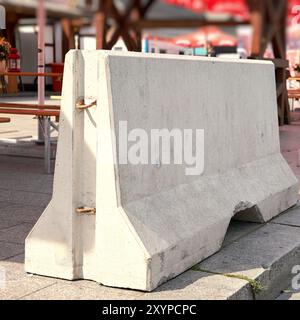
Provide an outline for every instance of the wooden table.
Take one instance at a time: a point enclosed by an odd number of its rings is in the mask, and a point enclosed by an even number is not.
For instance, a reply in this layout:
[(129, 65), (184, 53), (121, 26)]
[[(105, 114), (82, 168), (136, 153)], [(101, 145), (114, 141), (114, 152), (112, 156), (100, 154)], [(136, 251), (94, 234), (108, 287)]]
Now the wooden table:
[(51, 77), (53, 78), (58, 77), (62, 77), (63, 74), (61, 73), (45, 73), (27, 72), (0, 72), (0, 75), (7, 76), (23, 76), (40, 77)]
[(288, 81), (289, 80), (293, 80), (300, 81), (300, 77), (289, 77)]
[(10, 118), (2, 117), (0, 117), (0, 123), (8, 123), (12, 120)]
[[(44, 136), (45, 158), (45, 169), (46, 173), (50, 173), (51, 153), (51, 127), (58, 131), (58, 127), (52, 123), (50, 117), (59, 117), (59, 106), (54, 106), (54, 107), (43, 105), (35, 104), (37, 105), (30, 105), (19, 103), (0, 103), (0, 112), (5, 114), (28, 115), (32, 116), (33, 115), (37, 116), (39, 121), (38, 128), (43, 127), (42, 131)], [(62, 78), (64, 74), (60, 73), (47, 73), (25, 72), (0, 72), (0, 77), (4, 78), (5, 76), (12, 77), (20, 77), (24, 76), (35, 77), (41, 77)]]
[(295, 100), (300, 100), (300, 88), (298, 89), (289, 89), (288, 92), (288, 98), (291, 99), (292, 99), (292, 111), (294, 111), (294, 104)]
[[(29, 77), (45, 77), (61, 79), (63, 75), (62, 73), (50, 73), (52, 72), (47, 73), (27, 72), (0, 72), (0, 79), (4, 79), (6, 78), (4, 77), (9, 77), (9, 82), (8, 86), (10, 86), (10, 88), (7, 87), (3, 88), (2, 92), (4, 93), (16, 93), (17, 82), (13, 79), (19, 78), (22, 89), (23, 87), (22, 76)], [(5, 80), (1, 82), (3, 82), (2, 88), (4, 85)], [(11, 89), (11, 92), (10, 91), (9, 89)]]

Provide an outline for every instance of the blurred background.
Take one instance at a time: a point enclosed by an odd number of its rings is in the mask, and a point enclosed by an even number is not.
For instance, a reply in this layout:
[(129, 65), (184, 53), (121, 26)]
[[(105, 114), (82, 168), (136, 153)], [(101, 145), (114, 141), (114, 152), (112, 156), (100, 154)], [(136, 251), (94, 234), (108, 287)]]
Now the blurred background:
[[(39, 68), (38, 59), (43, 55), (42, 63), (46, 72), (62, 73), (65, 53), (70, 49), (100, 49), (141, 51), (151, 53), (210, 56), (233, 58), (271, 59), (275, 63), (278, 88), (290, 77), (296, 77), (288, 82), (288, 88), (298, 87), (297, 77), (300, 73), (300, 0), (144, 0), (0, 0), (0, 4), (6, 9), (6, 29), (1, 30), (2, 41), (6, 40), (14, 51), (8, 53), (6, 66), (0, 65), (0, 69), (11, 71), (36, 72)], [(28, 75), (24, 77), (6, 77), (0, 86), (6, 85), (4, 93), (24, 92), (37, 90), (38, 82), (37, 77)], [(284, 87), (278, 94), (279, 114), (280, 124), (289, 123), (289, 112), (287, 92)], [(62, 77), (47, 77), (45, 81), (46, 89), (51, 92), (61, 92)], [(9, 68), (9, 59), (16, 68)]]

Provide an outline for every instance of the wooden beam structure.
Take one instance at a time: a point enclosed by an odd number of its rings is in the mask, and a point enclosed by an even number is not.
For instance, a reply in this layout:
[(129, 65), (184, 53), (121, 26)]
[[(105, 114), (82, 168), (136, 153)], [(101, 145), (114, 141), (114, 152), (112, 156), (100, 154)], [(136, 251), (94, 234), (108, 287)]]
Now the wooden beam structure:
[(288, 93), (286, 83), (288, 76), (287, 72), (289, 64), (286, 58), (286, 35), (287, 13), (287, 0), (266, 0), (262, 1), (258, 0), (248, 0), (248, 4), (251, 12), (251, 21), (253, 28), (253, 37), (251, 58), (256, 59), (263, 59), (268, 46), (271, 45), (272, 47), (275, 59), (273, 60), (275, 67), (276, 77), (277, 93), (278, 111), (279, 125), (290, 124), (290, 111), (288, 99)]
[[(164, 19), (148, 19), (147, 15), (150, 9), (158, 0), (129, 0), (125, 2), (122, 11), (117, 5), (115, 0), (98, 0), (98, 6), (92, 22), (96, 31), (96, 48), (111, 50), (121, 36), (129, 51), (141, 51), (142, 45), (142, 30), (150, 28), (196, 28), (209, 25), (232, 26), (250, 24), (254, 27), (251, 58), (256, 59), (263, 59), (266, 49), (270, 43), (272, 46), (275, 58), (273, 61), (276, 68), (276, 77), (278, 97), (278, 115), (280, 125), (287, 124), (290, 122), (288, 99), (286, 84), (287, 71), (288, 63), (286, 59), (286, 37), (285, 33), (287, 10), (287, 0), (246, 0), (250, 10), (250, 21), (238, 21), (233, 19), (224, 21), (217, 20), (215, 21), (208, 20), (203, 17), (188, 19), (170, 19), (167, 17)], [(63, 55), (70, 49), (75, 49), (74, 35), (79, 28), (86, 25), (86, 20), (77, 17), (73, 19), (69, 17), (64, 17), (61, 21), (63, 32)], [(19, 18), (18, 13), (15, 14), (11, 13), (9, 22), (8, 37), (11, 42), (15, 42), (13, 29)], [(86, 0), (87, 7), (91, 5), (91, 0)]]
[(14, 48), (16, 45), (16, 40), (15, 33), (16, 27), (20, 18), (20, 17), (17, 13), (13, 12), (9, 12), (11, 13), (7, 14), (6, 23), (6, 29), (2, 31), (5, 37), (10, 43)]
[(62, 57), (63, 57), (62, 61), (63, 61), (66, 54), (69, 50), (74, 49), (75, 49), (75, 39), (74, 34), (75, 36), (74, 27), (72, 22), (73, 21), (68, 18), (61, 19), (62, 34), (63, 32), (62, 39)]
[[(209, 25), (232, 26), (249, 24), (249, 21), (238, 21), (234, 20), (222, 21), (209, 21), (203, 18), (183, 19), (147, 19), (146, 16), (151, 7), (158, 0), (148, 0), (147, 2), (139, 0), (129, 0), (125, 9), (121, 12), (116, 5), (114, 0), (99, 0), (98, 10), (94, 18), (94, 24), (96, 31), (97, 49), (111, 49), (121, 36), (126, 46), (129, 51), (141, 51), (142, 36), (142, 32), (144, 29), (163, 28), (195, 28)], [(109, 19), (111, 22), (109, 25)]]
[(285, 34), (287, 10), (287, 0), (247, 0), (250, 11), (250, 21), (238, 21), (234, 20), (220, 21), (209, 21), (203, 18), (191, 19), (165, 19), (154, 20), (145, 18), (151, 6), (158, 0), (149, 0), (146, 2), (139, 0), (129, 0), (124, 10), (120, 11), (113, 0), (99, 0), (99, 8), (94, 20), (96, 29), (97, 49), (111, 49), (119, 39), (119, 37), (123, 38), (125, 44), (129, 51), (140, 51), (142, 38), (141, 34), (143, 29), (152, 28), (193, 28), (202, 27), (208, 25), (231, 26), (246, 24), (251, 24), (253, 27), (253, 32), (252, 53), (250, 58), (255, 59), (264, 59), (264, 55), (270, 43), (272, 46), (275, 58), (273, 61), (276, 69), (277, 94), (278, 98), (278, 114), (280, 126), (281, 125), (290, 123), (290, 116), (286, 83), (288, 62), (286, 59), (286, 38)]
[(107, 48), (107, 42), (106, 38), (108, 23), (107, 25), (107, 21), (110, 9), (112, 5), (112, 1), (110, 0), (101, 0), (98, 5), (98, 9), (94, 17), (94, 21), (93, 22), (96, 32), (96, 48), (98, 49)]
[(192, 19), (179, 19), (181, 20), (175, 19), (141, 19), (135, 22), (129, 22), (128, 27), (141, 30), (142, 29), (170, 28), (198, 28), (203, 26), (212, 25), (222, 26), (226, 26), (231, 27), (229, 26), (249, 25), (250, 21), (238, 21), (233, 19), (224, 21), (220, 20), (210, 20), (208, 21), (202, 18), (194, 18)]

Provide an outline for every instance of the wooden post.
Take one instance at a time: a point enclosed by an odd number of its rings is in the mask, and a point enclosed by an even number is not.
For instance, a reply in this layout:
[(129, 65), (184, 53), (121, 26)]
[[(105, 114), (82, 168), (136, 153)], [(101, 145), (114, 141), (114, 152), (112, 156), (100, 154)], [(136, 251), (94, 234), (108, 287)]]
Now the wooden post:
[(264, 59), (264, 55), (268, 45), (271, 44), (273, 49), (275, 59), (273, 60), (276, 71), (277, 96), (278, 100), (278, 112), (279, 124), (281, 125), (290, 123), (290, 114), (286, 84), (288, 62), (286, 59), (286, 35), (285, 35), (287, 15), (287, 0), (266, 0), (262, 1), (258, 0), (247, 0), (251, 14), (251, 21), (253, 28), (253, 37), (251, 58), (260, 59)]
[(5, 36), (11, 45), (14, 47), (16, 46), (16, 40), (15, 33), (16, 27), (18, 23), (19, 18), (17, 14), (13, 12), (9, 11), (7, 14), (6, 28), (4, 31)]
[[(45, 73), (45, 29), (46, 19), (45, 0), (40, 0), (37, 9), (38, 34), (38, 68), (37, 73)], [(44, 105), (45, 99), (45, 77), (38, 77), (38, 105)], [(44, 142), (44, 136), (43, 132), (44, 128), (44, 121), (40, 117), (38, 127), (38, 142)]]
[(110, 13), (112, 2), (112, 0), (99, 0), (98, 9), (94, 17), (94, 24), (96, 31), (96, 49), (106, 49), (108, 48), (107, 43), (107, 19)]
[(252, 44), (251, 56), (254, 57), (261, 57), (263, 56), (262, 49), (262, 45), (264, 29), (264, 13), (265, 7), (263, 3), (263, 1), (255, 0), (248, 0), (248, 4), (250, 9), (250, 20), (252, 27), (253, 31)]
[[(143, 7), (141, 0), (133, 0), (129, 1), (124, 11), (125, 12), (120, 12), (113, 0), (103, 2), (95, 18), (97, 22), (97, 47), (110, 49), (113, 47), (120, 37), (122, 37), (128, 50), (131, 51), (141, 51), (142, 36), (142, 32), (140, 28), (135, 28), (139, 23), (148, 10), (154, 2), (154, 0), (149, 0)], [(105, 28), (106, 24), (105, 22), (108, 16), (115, 21), (115, 25), (110, 28), (109, 32)], [(110, 40), (105, 36), (109, 33), (110, 35)]]
[(61, 21), (62, 31), (63, 31), (62, 48), (62, 61), (64, 61), (64, 58), (67, 52), (71, 49), (75, 49), (75, 42), (74, 31), (71, 20), (67, 18), (63, 18)]
[[(134, 6), (131, 12), (131, 19), (133, 22), (137, 22), (141, 20), (142, 16), (141, 0), (134, 0), (133, 6), (134, 4)], [(142, 31), (141, 29), (138, 29), (134, 30), (137, 46), (136, 48), (138, 52), (142, 50)]]

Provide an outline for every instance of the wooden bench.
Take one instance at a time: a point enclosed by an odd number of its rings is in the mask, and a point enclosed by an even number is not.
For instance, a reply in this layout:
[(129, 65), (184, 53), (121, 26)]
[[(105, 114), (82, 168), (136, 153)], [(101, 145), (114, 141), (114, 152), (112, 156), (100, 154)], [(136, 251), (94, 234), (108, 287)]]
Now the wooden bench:
[(291, 89), (289, 90), (288, 91), (288, 98), (291, 99), (292, 99), (292, 111), (294, 111), (294, 101), (296, 100), (300, 100), (300, 89)]
[(0, 101), (0, 114), (4, 114), (25, 115), (30, 115), (40, 117), (56, 117), (56, 122), (59, 122), (60, 106), (58, 105), (44, 105), (32, 104), (10, 103), (1, 103)]
[(43, 109), (56, 110), (60, 110), (60, 105), (44, 105), (34, 104), (12, 103), (8, 103), (0, 102), (0, 108), (7, 108), (5, 107), (13, 108), (17, 108), (34, 109)]
[[(50, 137), (51, 131), (51, 127), (58, 131), (58, 126), (51, 122), (50, 117), (55, 117), (57, 123), (59, 119), (60, 110), (60, 106), (38, 105), (21, 104), (21, 103), (16, 104), (8, 103), (0, 103), (0, 114), (28, 115), (35, 116), (41, 119), (46, 120), (45, 125), (43, 128), (45, 140), (45, 164), (46, 172), (50, 174), (50, 160), (51, 154), (50, 150), (51, 146), (51, 141)], [(59, 79), (63, 79), (63, 73), (52, 73), (18, 72), (0, 72), (0, 77), (6, 77), (4, 76), (13, 77), (17, 76), (21, 79), (22, 76), (39, 78), (40, 77), (47, 77)]]
[[(58, 122), (60, 113), (60, 106), (56, 105), (43, 105), (33, 104), (11, 103), (0, 103), (0, 114), (25, 115), (35, 116), (46, 121), (43, 129), (44, 135), (45, 157), (45, 169), (47, 173), (50, 173), (51, 153), (51, 127), (58, 131), (58, 127), (50, 120), (51, 117), (55, 117), (57, 123)], [(5, 119), (10, 119), (8, 118), (2, 118)]]
[(0, 123), (8, 123), (12, 120), (10, 118), (2, 117), (0, 117)]

